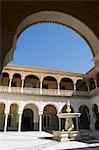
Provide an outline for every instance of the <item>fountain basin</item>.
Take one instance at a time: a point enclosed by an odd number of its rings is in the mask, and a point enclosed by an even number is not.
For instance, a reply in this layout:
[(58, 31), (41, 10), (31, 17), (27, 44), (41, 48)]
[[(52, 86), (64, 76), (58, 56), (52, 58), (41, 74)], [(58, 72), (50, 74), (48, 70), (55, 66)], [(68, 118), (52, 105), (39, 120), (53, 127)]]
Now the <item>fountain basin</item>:
[(91, 139), (90, 132), (91, 131), (85, 130), (81, 130), (79, 131), (53, 131), (53, 135), (52, 139), (55, 140), (63, 142), (61, 141), (67, 141), (80, 140), (87, 140)]
[(81, 113), (60, 113), (56, 115), (60, 118), (76, 118), (80, 117)]
[[(66, 113), (58, 113), (57, 115), (59, 119), (60, 122), (61, 117), (62, 118), (65, 118), (65, 131), (53, 131), (53, 139), (55, 140), (62, 141), (66, 140), (64, 141), (69, 141), (71, 139), (75, 139), (76, 136), (77, 138), (78, 132), (79, 131), (73, 131), (74, 127), (73, 120), (71, 119), (80, 117), (81, 113), (71, 113), (70, 103), (68, 100), (67, 105)], [(78, 118), (76, 121), (77, 125), (77, 130), (78, 128)], [(62, 124), (59, 123), (59, 128), (60, 130), (60, 125)]]

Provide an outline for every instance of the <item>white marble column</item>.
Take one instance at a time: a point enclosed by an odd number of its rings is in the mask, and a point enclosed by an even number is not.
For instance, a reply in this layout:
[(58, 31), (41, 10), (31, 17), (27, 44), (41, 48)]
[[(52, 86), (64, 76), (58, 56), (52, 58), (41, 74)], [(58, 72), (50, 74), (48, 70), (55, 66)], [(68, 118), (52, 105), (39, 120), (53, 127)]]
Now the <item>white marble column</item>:
[(75, 96), (76, 94), (76, 82), (78, 81), (74, 80), (73, 83), (74, 87), (74, 91), (73, 92)]
[(88, 93), (90, 91), (89, 84), (87, 82)]
[(9, 92), (11, 92), (11, 87), (12, 77), (10, 77), (9, 86)]
[(39, 130), (41, 133), (42, 129), (42, 114), (39, 114)]
[(5, 119), (4, 128), (4, 132), (6, 132), (7, 128), (7, 122), (9, 113), (5, 113)]
[(43, 79), (41, 79), (40, 82), (40, 94), (42, 94), (42, 87)]
[(18, 130), (19, 133), (21, 130), (21, 123), (22, 117), (22, 113), (18, 113), (19, 117)]
[(60, 95), (60, 82), (58, 82), (58, 95)]
[(94, 78), (95, 86), (96, 89), (98, 87), (97, 84), (96, 78)]
[(21, 91), (23, 94), (23, 90), (24, 82), (25, 78), (22, 78), (22, 80)]
[(74, 81), (74, 91), (76, 91), (76, 81)]
[(76, 91), (76, 87), (77, 79), (74, 79), (73, 82), (74, 87), (74, 91)]

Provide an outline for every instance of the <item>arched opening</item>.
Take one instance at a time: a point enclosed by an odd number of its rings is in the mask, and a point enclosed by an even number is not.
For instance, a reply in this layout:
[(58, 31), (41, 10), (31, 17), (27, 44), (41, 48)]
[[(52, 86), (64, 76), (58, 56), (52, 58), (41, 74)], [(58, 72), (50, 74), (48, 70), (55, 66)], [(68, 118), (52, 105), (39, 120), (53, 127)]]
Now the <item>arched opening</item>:
[(25, 106), (23, 112), (22, 117), (21, 130), (24, 131), (34, 131), (38, 130), (38, 122), (39, 124), (38, 118), (39, 120), (38, 113), (38, 108), (33, 104), (29, 104)]
[[(54, 11), (41, 11), (30, 15), (23, 20), (22, 21), (18, 27), (16, 31), (16, 33), (13, 40), (13, 44), (12, 48), (16, 46), (16, 42), (18, 37), (21, 33), (21, 32), (32, 24), (35, 24), (39, 22), (52, 22), (56, 23), (60, 24), (59, 23), (69, 27), (73, 29), (79, 33), (86, 39), (90, 46), (91, 46), (93, 55), (95, 55), (98, 50), (98, 38), (96, 36), (88, 26), (78, 19), (73, 16), (71, 16), (71, 15), (60, 12)], [(91, 36), (92, 38), (89, 37)], [(27, 25), (26, 23), (27, 21)]]
[(18, 129), (18, 105), (16, 104), (11, 104), (10, 108), (10, 112), (8, 116), (7, 126), (7, 130), (10, 131), (17, 131)]
[[(65, 130), (65, 123), (66, 119), (64, 118), (62, 118), (61, 121), (61, 130)], [(61, 111), (63, 113), (67, 113), (66, 108), (67, 110), (67, 105), (65, 104)], [(76, 119), (75, 118), (71, 119), (73, 120), (74, 128), (75, 130), (76, 128)], [(74, 110), (72, 106), (70, 104), (71, 112), (72, 113), (74, 113)]]
[(87, 106), (85, 105), (81, 105), (79, 109), (79, 111), (81, 114), (79, 118), (79, 128), (82, 129), (88, 130), (89, 128), (89, 122), (90, 124), (89, 117), (89, 110)]
[(74, 88), (73, 81), (71, 79), (67, 78), (62, 78), (60, 82), (60, 90), (73, 90)]
[(32, 110), (28, 108), (26, 109), (24, 109), (22, 117), (22, 131), (32, 131), (33, 129), (33, 119), (34, 115)]
[(40, 82), (38, 77), (34, 75), (29, 75), (25, 77), (24, 86), (25, 87), (38, 88), (40, 87)]
[[(31, 50), (29, 51), (29, 54), (27, 50), (25, 50), (25, 54), (26, 52), (28, 53), (26, 55), (23, 55), (23, 60), (24, 60), (24, 63), (22, 62), (22, 66), (24, 64), (26, 65), (28, 64), (29, 66), (34, 64), (35, 66), (46, 67), (48, 68), (66, 69), (67, 70), (77, 71), (77, 72), (87, 72), (90, 69), (90, 67), (93, 67), (94, 66), (93, 64), (92, 61), (89, 60), (89, 55), (90, 57), (93, 57), (91, 53), (89, 53), (88, 55), (86, 54), (86, 56), (88, 56), (86, 61), (85, 54), (83, 58), (83, 54), (84, 54), (84, 49), (86, 50), (87, 53), (89, 51), (90, 52), (90, 49), (89, 46), (88, 46), (86, 41), (84, 41), (84, 39), (79, 35), (78, 32), (76, 32), (70, 28), (69, 28), (69, 26), (67, 27), (62, 26), (62, 24), (57, 24), (57, 21), (56, 24), (53, 23), (53, 22), (40, 22), (40, 24), (38, 24), (38, 21), (37, 24), (34, 25), (26, 29), (26, 31), (25, 31), (20, 35), (20, 39), (18, 40), (18, 43), (21, 43), (19, 42), (21, 38), (22, 37), (22, 39), (24, 38), (22, 36), (25, 35), (25, 33), (29, 33), (30, 38), (32, 36), (31, 41), (34, 41), (34, 43), (28, 43), (28, 39), (27, 39), (27, 43), (26, 46), (24, 46), (26, 49)], [(67, 44), (67, 48), (68, 48), (68, 55), (66, 54), (67, 51), (65, 51), (66, 49), (66, 45), (65, 46), (63, 46), (64, 44), (61, 41), (65, 41), (68, 36), (66, 36), (66, 38), (63, 35), (64, 39), (63, 40), (62, 39), (59, 40), (58, 38), (56, 41), (59, 41), (55, 43), (55, 41), (56, 37), (61, 37), (60, 35), (57, 36), (58, 31), (60, 30), (60, 28), (63, 28), (64, 29), (64, 34), (66, 30), (66, 32), (69, 31), (69, 34), (71, 31), (72, 35), (68, 37), (72, 37), (72, 36), (75, 36), (76, 38), (73, 39), (76, 39), (76, 43), (74, 41), (70, 43), (69, 42), (66, 42), (70, 44)], [(46, 34), (50, 35), (49, 34), (52, 34), (54, 30), (51, 31), (50, 33), (45, 33), (46, 32), (46, 28), (53, 26), (53, 29), (55, 25), (56, 30), (57, 30), (55, 34), (56, 35), (56, 37), (53, 36), (54, 34), (52, 35), (51, 39), (49, 40), (46, 38), (51, 36), (46, 36)], [(81, 44), (80, 51), (79, 50), (77, 52), (78, 55), (76, 55), (76, 53), (74, 50), (79, 49), (79, 47), (78, 48), (74, 46), (77, 46), (77, 45)], [(74, 57), (76, 61), (73, 62), (76, 62), (76, 65), (75, 68), (73, 68), (73, 65), (75, 65), (75, 63), (72, 63), (70, 62), (72, 58), (72, 60), (74, 60)], [(39, 28), (43, 27), (41, 30), (43, 30), (43, 31), (40, 31), (42, 34), (38, 35), (38, 32), (39, 32)], [(86, 69), (86, 71), (83, 69), (83, 71), (81, 70), (82, 67), (84, 68), (86, 68), (86, 66), (87, 66), (88, 68)], [(70, 49), (68, 46), (73, 45), (73, 48)], [(42, 58), (43, 61), (40, 61), (40, 64), (39, 61), (37, 61), (37, 58), (40, 60)], [(19, 53), (20, 53), (20, 49), (22, 49), (22, 48), (19, 49), (17, 44), (17, 50), (19, 50)], [(64, 66), (62, 66), (62, 64), (68, 64), (68, 65), (66, 65), (66, 68)], [(53, 45), (55, 43), (56, 46), (56, 48), (52, 49), (55, 46)], [(83, 47), (83, 49), (81, 50), (82, 45), (85, 46), (85, 48)], [(29, 60), (27, 58), (25, 58), (25, 56), (29, 56)], [(87, 63), (90, 63), (89, 67), (86, 65)], [(27, 45), (32, 45), (28, 48)], [(56, 58), (56, 55), (58, 50), (58, 54)], [(32, 56), (37, 56), (37, 57), (34, 57), (34, 60)], [(41, 37), (42, 34), (44, 34), (45, 36), (43, 36)], [(48, 41), (52, 41), (52, 43), (51, 42), (47, 43)], [(36, 32), (37, 34), (35, 35), (35, 31), (38, 31)], [(77, 63), (78, 60), (82, 60)], [(31, 35), (30, 33), (34, 33), (34, 34)], [(83, 65), (82, 64), (86, 64), (84, 65), (85, 67), (83, 67)], [(76, 70), (74, 69), (79, 69), (79, 71)], [(34, 47), (34, 52), (33, 52), (33, 47)], [(21, 55), (19, 56), (21, 60)], [(35, 36), (38, 35), (38, 38)], [(80, 59), (76, 59), (77, 58), (79, 57)], [(45, 39), (43, 39), (43, 37), (45, 37)], [(36, 46), (37, 50), (35, 49)], [(25, 37), (28, 37), (28, 36), (25, 36)], [(34, 40), (37, 39), (37, 41)], [(47, 39), (47, 42), (46, 42), (46, 39)], [(24, 42), (24, 40), (21, 41)], [(71, 49), (73, 49), (71, 52)], [(74, 53), (71, 55), (71, 53)], [(20, 63), (17, 61), (17, 63)], [(45, 64), (44, 64), (44, 61), (45, 61)], [(50, 63), (47, 62), (50, 61)], [(45, 28), (43, 26), (45, 26)], [(59, 28), (57, 29), (57, 27)], [(40, 39), (40, 37), (42, 38)], [(81, 40), (79, 41), (79, 39)], [(37, 43), (39, 43), (38, 45)], [(43, 47), (41, 47), (43, 45)], [(46, 46), (48, 46), (47, 48)], [(16, 53), (18, 52), (16, 51)], [(60, 62), (59, 60), (61, 60)], [(67, 60), (69, 61), (67, 62)], [(71, 63), (72, 65), (70, 65)], [(78, 41), (78, 44), (77, 41)], [(65, 50), (64, 47), (65, 47)], [(46, 51), (45, 48), (46, 48)], [(42, 49), (42, 52), (41, 49)], [(32, 52), (33, 52), (33, 55)], [(52, 27), (51, 28), (52, 29)], [(26, 39), (25, 40), (26, 41)], [(82, 63), (81, 62), (82, 61)]]
[(48, 76), (43, 79), (43, 83), (42, 88), (45, 89), (57, 89), (58, 88), (57, 81), (54, 77)]
[(95, 126), (96, 130), (99, 130), (99, 115), (98, 108), (97, 104), (93, 104), (92, 107), (92, 109), (96, 117), (96, 121)]
[(99, 71), (96, 76), (97, 84), (98, 88), (99, 86)]
[(56, 108), (52, 105), (47, 105), (44, 107), (43, 114), (43, 130), (46, 131), (51, 132), (53, 130), (57, 130), (58, 128), (58, 121), (57, 112)]
[(3, 131), (4, 129), (4, 125), (5, 115), (4, 110), (5, 112), (5, 104), (4, 103), (0, 103), (0, 131)]
[(13, 77), (11, 84), (12, 87), (21, 87), (21, 75), (19, 74), (14, 74)]
[(2, 72), (2, 75), (0, 85), (5, 86), (9, 86), (9, 74), (4, 72), (3, 74)]
[(89, 87), (90, 91), (96, 88), (94, 79), (92, 78), (90, 78), (89, 85)]
[(84, 81), (80, 79), (81, 80), (77, 80), (76, 85), (76, 90), (79, 91), (88, 91), (88, 89), (85, 81)]

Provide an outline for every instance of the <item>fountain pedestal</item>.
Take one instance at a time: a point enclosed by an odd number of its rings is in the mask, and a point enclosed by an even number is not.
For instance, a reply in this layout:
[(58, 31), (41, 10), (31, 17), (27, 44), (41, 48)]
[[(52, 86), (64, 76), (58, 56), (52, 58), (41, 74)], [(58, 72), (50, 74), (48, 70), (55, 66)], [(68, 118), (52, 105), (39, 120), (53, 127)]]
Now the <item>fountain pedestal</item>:
[(92, 135), (92, 132), (91, 132), (87, 130), (81, 130), (79, 131), (68, 131), (70, 132), (66, 131), (53, 131), (53, 140), (62, 141), (66, 141), (81, 140), (88, 140), (92, 138), (93, 137), (95, 137), (96, 132), (94, 135), (94, 130)]
[(79, 131), (53, 131), (53, 140), (62, 141), (67, 141), (79, 139)]

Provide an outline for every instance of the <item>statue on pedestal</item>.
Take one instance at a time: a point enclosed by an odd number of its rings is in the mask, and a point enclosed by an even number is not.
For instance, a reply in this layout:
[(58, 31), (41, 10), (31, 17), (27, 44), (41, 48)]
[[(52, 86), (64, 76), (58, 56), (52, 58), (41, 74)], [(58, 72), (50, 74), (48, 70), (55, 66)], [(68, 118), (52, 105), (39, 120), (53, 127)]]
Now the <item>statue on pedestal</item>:
[[(74, 129), (74, 125), (72, 119), (73, 118), (68, 118), (67, 116), (65, 123), (65, 130), (72, 131), (73, 127)], [(71, 111), (70, 104), (69, 100), (67, 104), (67, 110), (66, 108), (67, 113), (70, 113)]]

